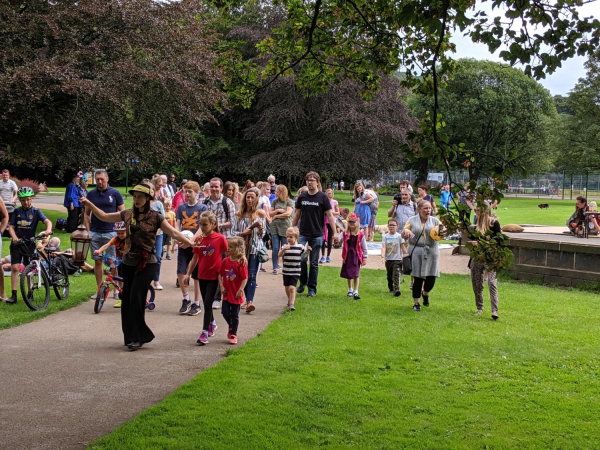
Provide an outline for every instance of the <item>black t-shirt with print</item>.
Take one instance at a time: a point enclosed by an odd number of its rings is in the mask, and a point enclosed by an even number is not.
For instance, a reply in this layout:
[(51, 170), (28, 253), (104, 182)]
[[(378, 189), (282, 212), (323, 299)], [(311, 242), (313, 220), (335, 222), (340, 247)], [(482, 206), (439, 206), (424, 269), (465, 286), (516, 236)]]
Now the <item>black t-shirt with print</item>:
[(329, 199), (325, 193), (319, 190), (316, 194), (311, 195), (307, 192), (301, 194), (296, 201), (296, 209), (302, 210), (299, 225), (300, 235), (307, 237), (318, 237), (323, 235), (324, 231), (324, 217), (326, 212), (332, 209)]

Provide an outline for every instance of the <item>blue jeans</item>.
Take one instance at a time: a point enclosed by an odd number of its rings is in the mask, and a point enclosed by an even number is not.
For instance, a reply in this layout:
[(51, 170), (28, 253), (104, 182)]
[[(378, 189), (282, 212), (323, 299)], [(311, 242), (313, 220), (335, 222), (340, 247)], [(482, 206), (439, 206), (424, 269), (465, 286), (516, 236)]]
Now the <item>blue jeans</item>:
[(156, 271), (154, 277), (154, 281), (157, 282), (159, 281), (161, 266), (161, 259), (163, 251), (163, 240), (164, 236), (165, 235), (161, 234), (156, 236), (155, 247), (155, 251), (157, 259)]
[(256, 288), (256, 277), (258, 270), (259, 265), (258, 258), (257, 254), (250, 254), (248, 260), (248, 280), (244, 290), (245, 297), (247, 302), (253, 302), (255, 292)]
[(309, 292), (314, 290), (315, 294), (317, 290), (318, 272), (320, 251), (324, 241), (323, 236), (315, 237), (307, 237), (301, 235), (298, 240), (299, 244), (304, 245), (307, 243), (312, 249), (310, 253), (310, 273), (308, 272), (307, 261), (307, 257), (303, 256), (301, 262), (301, 268), (300, 285), (304, 286), (304, 285), (308, 286)]
[(279, 258), (278, 253), (281, 247), (287, 244), (287, 240), (286, 236), (280, 236), (276, 234), (272, 234), (271, 238), (272, 244), (272, 255), (273, 269), (280, 269), (279, 262)]

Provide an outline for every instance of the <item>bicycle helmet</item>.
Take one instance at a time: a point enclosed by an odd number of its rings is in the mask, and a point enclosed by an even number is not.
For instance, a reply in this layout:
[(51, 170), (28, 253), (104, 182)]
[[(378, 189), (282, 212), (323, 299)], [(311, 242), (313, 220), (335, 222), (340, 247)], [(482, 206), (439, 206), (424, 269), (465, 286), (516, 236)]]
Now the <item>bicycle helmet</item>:
[(57, 219), (57, 220), (55, 228), (58, 230), (65, 230), (66, 228), (67, 223), (66, 219), (62, 218)]
[(24, 198), (36, 196), (32, 188), (27, 186), (24, 187), (21, 187), (18, 191), (18, 198)]
[(126, 226), (125, 222), (118, 222), (114, 224), (114, 231), (124, 231), (126, 230)]

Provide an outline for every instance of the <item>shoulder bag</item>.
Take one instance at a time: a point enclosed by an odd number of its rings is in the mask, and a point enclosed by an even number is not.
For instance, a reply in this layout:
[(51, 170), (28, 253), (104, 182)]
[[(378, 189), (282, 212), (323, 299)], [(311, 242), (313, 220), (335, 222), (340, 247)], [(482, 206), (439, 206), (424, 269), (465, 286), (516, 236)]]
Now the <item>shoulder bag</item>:
[(412, 251), (408, 257), (407, 258), (403, 258), (402, 263), (402, 273), (406, 275), (410, 275), (412, 271), (412, 256), (415, 250), (417, 245), (416, 245), (423, 234), (425, 226), (423, 224), (421, 233), (417, 239)]

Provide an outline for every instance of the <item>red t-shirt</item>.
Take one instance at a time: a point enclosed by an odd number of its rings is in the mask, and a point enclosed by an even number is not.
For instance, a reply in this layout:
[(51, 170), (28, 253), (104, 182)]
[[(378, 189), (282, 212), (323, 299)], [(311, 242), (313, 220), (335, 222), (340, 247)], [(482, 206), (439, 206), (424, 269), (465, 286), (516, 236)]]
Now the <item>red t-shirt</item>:
[(123, 241), (116, 236), (109, 241), (109, 244), (115, 246), (115, 252), (117, 257), (122, 259), (125, 246), (125, 242), (124, 238)]
[(232, 304), (242, 304), (244, 301), (244, 297), (243, 292), (240, 298), (236, 298), (236, 294), (242, 284), (243, 280), (248, 279), (248, 271), (247, 266), (242, 265), (241, 261), (232, 261), (229, 256), (222, 261), (219, 273), (222, 277), (222, 281), (223, 285), (226, 290), (226, 294), (222, 298)]
[(199, 255), (198, 270), (198, 278), (204, 280), (214, 280), (218, 279), (219, 270), (222, 260), (222, 254), (227, 251), (227, 242), (225, 237), (221, 234), (214, 232), (209, 236), (202, 236), (197, 242), (192, 252)]

